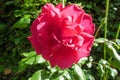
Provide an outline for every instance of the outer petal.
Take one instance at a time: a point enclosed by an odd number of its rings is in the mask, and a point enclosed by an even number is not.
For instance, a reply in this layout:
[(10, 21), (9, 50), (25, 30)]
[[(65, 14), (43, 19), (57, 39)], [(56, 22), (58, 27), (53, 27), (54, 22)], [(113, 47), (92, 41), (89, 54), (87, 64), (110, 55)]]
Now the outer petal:
[(93, 22), (92, 24), (92, 19), (91, 15), (84, 13), (82, 17), (81, 24), (84, 28), (84, 30), (85, 32), (93, 35), (95, 31), (95, 26)]
[(76, 52), (73, 50), (67, 47), (61, 47), (61, 49), (57, 50), (50, 58), (50, 62), (52, 67), (56, 66), (57, 64), (60, 68), (64, 69), (65, 68), (69, 68), (75, 61), (77, 57)]
[(81, 33), (81, 35), (84, 39), (83, 45), (81, 46), (77, 52), (78, 57), (77, 55), (78, 58), (76, 58), (76, 63), (80, 58), (89, 56), (90, 54), (91, 48), (94, 41), (94, 37), (93, 36), (86, 33)]
[(57, 8), (61, 11), (62, 11), (64, 7), (63, 4), (59, 4), (55, 7)]
[(73, 22), (75, 22), (78, 17), (78, 15), (81, 15), (84, 11), (80, 8), (78, 6), (71, 4), (73, 5), (69, 5), (64, 8), (61, 12), (62, 18), (67, 18), (65, 17), (72, 16), (73, 18)]
[(31, 43), (33, 48), (34, 48), (37, 53), (41, 53), (41, 48), (38, 46), (40, 45), (38, 40), (34, 37), (33, 36), (29, 36), (28, 39)]
[(32, 45), (35, 50), (36, 50), (37, 54), (42, 54), (45, 59), (48, 59), (49, 51), (48, 52), (49, 48), (49, 43), (48, 34), (47, 30), (48, 26), (46, 19), (45, 21), (44, 18), (41, 18), (44, 16), (40, 16), (42, 17), (37, 18), (33, 23), (30, 29), (32, 34), (32, 36), (28, 37), (28, 38)]
[(46, 5), (42, 7), (42, 13), (47, 14), (46, 16), (50, 17), (49, 20), (50, 21), (54, 21), (52, 20), (53, 18), (54, 17), (58, 17), (56, 18), (60, 17), (60, 10), (63, 8), (59, 6), (61, 5), (58, 5), (58, 7), (56, 7), (53, 5), (49, 3), (47, 4)]
[[(44, 58), (48, 60), (49, 56), (49, 52), (47, 47), (47, 49), (43, 48), (43, 46), (40, 46), (43, 44), (41, 40), (41, 43), (39, 43), (39, 42), (35, 37), (31, 36), (29, 36), (28, 39), (31, 43), (33, 48), (34, 48), (37, 53), (38, 54), (42, 54)], [(45, 42), (44, 41), (44, 43), (45, 43)]]

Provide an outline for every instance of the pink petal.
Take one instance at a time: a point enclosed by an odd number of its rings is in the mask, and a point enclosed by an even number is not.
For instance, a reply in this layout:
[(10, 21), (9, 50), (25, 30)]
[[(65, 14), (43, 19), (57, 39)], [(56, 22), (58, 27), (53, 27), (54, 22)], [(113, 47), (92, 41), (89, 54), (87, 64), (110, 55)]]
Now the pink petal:
[(72, 16), (74, 20), (73, 19), (74, 23), (78, 17), (78, 15), (81, 15), (84, 11), (80, 8), (78, 6), (71, 4), (73, 5), (69, 5), (64, 8), (61, 12), (62, 18), (64, 17), (64, 18), (68, 16)]
[(41, 50), (39, 46), (40, 45), (38, 40), (34, 37), (33, 36), (29, 36), (28, 39), (31, 43), (33, 48), (34, 48), (36, 52), (40, 54), (41, 53), (40, 49)]
[[(61, 15), (59, 15), (61, 7), (60, 9), (56, 7), (52, 4), (49, 3), (47, 4), (46, 5), (42, 7), (42, 13), (46, 13), (53, 17), (55, 16), (59, 17)], [(58, 7), (60, 6), (59, 4)]]
[(58, 8), (61, 12), (63, 10), (64, 6), (61, 4), (59, 4), (55, 7)]
[(93, 35), (95, 30), (95, 26), (93, 22), (92, 24), (92, 19), (91, 15), (84, 13), (83, 18), (82, 16), (81, 24), (84, 28), (84, 31), (88, 33)]
[(76, 33), (76, 31), (72, 29), (68, 28), (63, 28), (61, 31), (61, 37), (63, 38), (67, 37), (71, 37), (75, 35)]
[(49, 60), (50, 60), (51, 66), (53, 67), (57, 65), (62, 69), (67, 68), (69, 68), (75, 61), (77, 57), (76, 52), (73, 50), (67, 47), (60, 47), (62, 48), (58, 50), (53, 54), (52, 55)]
[(94, 41), (94, 37), (91, 35), (87, 33), (81, 33), (81, 35), (84, 39), (83, 45), (80, 47), (77, 53), (78, 57), (77, 55), (78, 59), (77, 57), (76, 62), (80, 59), (80, 58), (89, 56), (90, 54), (91, 48)]

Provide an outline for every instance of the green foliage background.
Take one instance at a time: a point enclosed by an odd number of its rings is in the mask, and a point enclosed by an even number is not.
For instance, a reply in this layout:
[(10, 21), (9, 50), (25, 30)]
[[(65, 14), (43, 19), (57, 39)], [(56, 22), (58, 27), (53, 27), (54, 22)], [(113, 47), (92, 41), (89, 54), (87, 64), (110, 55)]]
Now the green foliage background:
[[(119, 34), (120, 28), (118, 28), (120, 25), (120, 1), (118, 0), (110, 0), (109, 4), (108, 19), (107, 39), (104, 38), (104, 34), (105, 28), (104, 30), (105, 22), (106, 2), (105, 0), (65, 0), (65, 5), (73, 3), (83, 7), (86, 12), (92, 15), (94, 23), (96, 24), (96, 32), (99, 28), (99, 31), (97, 35), (95, 35), (96, 40), (95, 41), (94, 45), (91, 52), (91, 56), (89, 58), (85, 58), (79, 61), (78, 65), (74, 65), (69, 69), (64, 70), (60, 70), (58, 67), (52, 68), (50, 67), (49, 63), (44, 60), (41, 56), (36, 56), (27, 38), (30, 34), (30, 30), (29, 29), (31, 24), (33, 20), (37, 17), (41, 10), (41, 8), (44, 4), (49, 3), (57, 4), (62, 2), (62, 0), (0, 0), (0, 80), (43, 80), (47, 79), (54, 80), (115, 80), (113, 79), (119, 80), (120, 78), (120, 38)], [(105, 48), (107, 51), (107, 55), (105, 59), (104, 58), (104, 52), (103, 48), (105, 44)], [(118, 32), (118, 36), (116, 38), (116, 36)]]

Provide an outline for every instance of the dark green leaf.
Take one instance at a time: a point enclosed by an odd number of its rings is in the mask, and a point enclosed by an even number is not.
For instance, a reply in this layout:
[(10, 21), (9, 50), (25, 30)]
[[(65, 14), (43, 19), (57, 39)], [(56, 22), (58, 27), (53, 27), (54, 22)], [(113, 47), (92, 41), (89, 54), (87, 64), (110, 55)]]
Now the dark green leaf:
[(113, 60), (112, 62), (111, 60), (111, 65), (120, 70), (120, 64), (117, 60)]
[(0, 65), (0, 72), (3, 72), (5, 69), (6, 68), (2, 65)]
[(63, 72), (59, 71), (55, 71), (50, 77), (50, 79), (56, 79), (61, 76), (62, 76)]

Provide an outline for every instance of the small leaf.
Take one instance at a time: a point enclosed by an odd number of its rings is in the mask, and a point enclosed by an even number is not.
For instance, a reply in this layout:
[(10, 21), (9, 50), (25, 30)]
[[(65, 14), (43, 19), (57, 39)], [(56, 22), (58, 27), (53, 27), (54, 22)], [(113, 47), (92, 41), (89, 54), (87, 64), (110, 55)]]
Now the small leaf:
[(30, 25), (31, 18), (30, 20), (30, 15), (26, 15), (24, 16), (13, 25), (13, 28), (24, 28), (28, 27), (29, 23)]
[(73, 73), (75, 77), (74, 76), (75, 80), (86, 80), (86, 77), (84, 73), (81, 68), (80, 66), (79, 68), (79, 66), (75, 64), (74, 67), (74, 73)]
[(5, 69), (6, 68), (2, 65), (0, 65), (0, 72), (3, 72)]
[(88, 80), (95, 80), (95, 79), (92, 75), (88, 74), (86, 75), (87, 79)]
[(105, 44), (107, 51), (108, 55), (112, 57), (120, 63), (120, 57), (116, 50), (112, 45), (111, 43), (106, 43), (106, 46)]
[(56, 79), (62, 75), (63, 73), (64, 72), (56, 71), (50, 76), (50, 79)]
[(112, 67), (107, 66), (107, 68), (109, 72), (107, 72), (111, 75), (109, 76), (112, 76), (113, 80), (117, 75), (118, 73), (116, 69), (110, 68)]
[(63, 75), (67, 80), (72, 80), (71, 75), (67, 72), (69, 71), (65, 71)]
[(36, 59), (35, 64), (40, 63), (44, 63), (46, 60), (42, 58), (42, 56), (41, 55), (37, 55)]
[(28, 79), (30, 80), (42, 80), (41, 75), (41, 70), (37, 71), (32, 75), (33, 76)]
[(103, 43), (109, 40), (105, 39), (106, 38), (98, 38), (94, 40), (96, 41), (94, 42), (99, 43)]
[(82, 58), (81, 58), (78, 63), (80, 66), (81, 66), (87, 62), (88, 58), (86, 57)]
[(105, 65), (109, 63), (105, 60), (103, 59), (100, 59), (99, 64), (104, 64)]
[(120, 70), (120, 64), (117, 60), (113, 60), (112, 62), (111, 60), (111, 65), (116, 68)]
[(89, 62), (86, 64), (88, 68), (91, 68), (92, 67), (92, 63), (90, 62)]
[(5, 26), (5, 24), (1, 23), (0, 24), (0, 29), (1, 31), (4, 30)]
[(27, 59), (25, 62), (25, 64), (27, 64), (32, 65), (35, 61), (36, 57), (35, 59), (35, 56), (28, 58)]
[(14, 41), (15, 45), (19, 44), (21, 40), (21, 38), (15, 38)]
[(98, 70), (100, 77), (103, 77), (105, 73), (104, 68), (102, 64), (98, 64), (97, 70)]
[(37, 54), (36, 53), (35, 51), (32, 51), (27, 53), (23, 53), (21, 54), (25, 57), (31, 57)]
[(14, 12), (14, 16), (17, 17), (23, 16), (22, 15), (23, 11), (21, 10), (15, 10)]
[(21, 54), (26, 58), (23, 58), (19, 63), (19, 72), (21, 72), (26, 69), (27, 66), (30, 65), (41, 63), (44, 63), (45, 61), (42, 57), (41, 55), (36, 55), (36, 52), (35, 51), (31, 51), (31, 52)]
[(116, 39), (116, 43), (120, 46), (120, 39)]
[(14, 3), (14, 0), (12, 1), (8, 1), (4, 4), (9, 5), (10, 5)]

